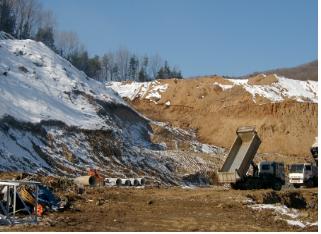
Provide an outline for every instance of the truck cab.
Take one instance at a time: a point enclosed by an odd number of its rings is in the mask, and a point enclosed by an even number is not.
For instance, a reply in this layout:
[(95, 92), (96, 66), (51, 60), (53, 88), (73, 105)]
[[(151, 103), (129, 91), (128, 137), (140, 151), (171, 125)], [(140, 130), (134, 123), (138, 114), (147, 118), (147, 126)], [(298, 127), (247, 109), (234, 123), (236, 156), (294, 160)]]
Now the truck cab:
[(289, 166), (289, 183), (294, 185), (294, 187), (299, 187), (304, 185), (309, 187), (316, 186), (317, 184), (317, 179), (318, 171), (316, 166), (310, 163), (300, 163), (298, 164), (293, 164)]
[(285, 174), (284, 163), (280, 162), (270, 161), (261, 161), (259, 164), (258, 169), (259, 169), (258, 173), (259, 177), (268, 179), (268, 178), (272, 179), (272, 178), (280, 180), (280, 181), (283, 185), (285, 182)]

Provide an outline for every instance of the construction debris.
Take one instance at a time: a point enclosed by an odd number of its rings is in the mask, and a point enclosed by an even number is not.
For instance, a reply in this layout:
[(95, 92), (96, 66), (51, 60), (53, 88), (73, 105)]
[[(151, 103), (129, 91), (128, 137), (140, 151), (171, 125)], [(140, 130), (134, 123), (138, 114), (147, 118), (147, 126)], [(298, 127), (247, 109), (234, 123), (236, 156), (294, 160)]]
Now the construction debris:
[(37, 218), (43, 215), (44, 213), (54, 211), (61, 211), (65, 209), (68, 204), (68, 200), (64, 199), (62, 200), (55, 195), (54, 194), (49, 187), (47, 187), (36, 181), (29, 181), (28, 178), (24, 178), (24, 180), (4, 180), (0, 181), (0, 224), (5, 225), (12, 225), (22, 223), (37, 223)]
[[(38, 190), (39, 182), (31, 181), (26, 181), (2, 180), (0, 183), (1, 190), (0, 197), (0, 225), (12, 225), (20, 223), (37, 223), (37, 212), (35, 212), (35, 207), (38, 207)], [(33, 197), (26, 189), (26, 187), (33, 191)], [(21, 217), (17, 214), (19, 213), (27, 214)]]

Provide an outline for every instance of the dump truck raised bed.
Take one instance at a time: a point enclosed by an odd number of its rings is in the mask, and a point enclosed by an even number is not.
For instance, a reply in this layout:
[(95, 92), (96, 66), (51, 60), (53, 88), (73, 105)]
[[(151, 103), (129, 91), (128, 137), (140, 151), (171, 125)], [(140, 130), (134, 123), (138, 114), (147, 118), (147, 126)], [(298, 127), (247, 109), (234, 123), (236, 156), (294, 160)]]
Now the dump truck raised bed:
[[(222, 184), (230, 183), (233, 188), (240, 189), (271, 188), (278, 190), (281, 188), (284, 183), (284, 164), (276, 162), (272, 162), (264, 161), (259, 167), (254, 164), (253, 160), (260, 145), (261, 141), (255, 130), (255, 127), (249, 126), (238, 128), (236, 132), (237, 136), (231, 149), (221, 169), (217, 174), (219, 183)], [(263, 164), (271, 166), (271, 170), (265, 171), (263, 174), (262, 167)], [(247, 173), (252, 164), (253, 170), (253, 175), (249, 176)], [(266, 174), (269, 173), (269, 176)]]
[(246, 176), (246, 174), (261, 143), (261, 141), (257, 134), (254, 127), (239, 127), (236, 132), (237, 136), (231, 149), (230, 150), (226, 160), (224, 163), (222, 168), (218, 174), (218, 178), (220, 183), (234, 183)]

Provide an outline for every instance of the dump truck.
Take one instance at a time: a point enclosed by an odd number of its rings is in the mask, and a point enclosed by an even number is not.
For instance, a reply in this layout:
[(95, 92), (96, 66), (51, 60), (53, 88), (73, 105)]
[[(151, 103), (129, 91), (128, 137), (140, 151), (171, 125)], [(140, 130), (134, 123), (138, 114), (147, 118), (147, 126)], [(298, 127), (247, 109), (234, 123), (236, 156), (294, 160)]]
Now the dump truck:
[(311, 187), (317, 186), (318, 180), (318, 170), (317, 166), (311, 163), (297, 163), (295, 164), (291, 164), (289, 167), (289, 183), (294, 185), (293, 186), (297, 188), (298, 188), (302, 186)]
[(311, 146), (310, 151), (313, 157), (314, 161), (314, 163), (298, 163), (289, 165), (289, 183), (294, 185), (293, 186), (297, 188), (298, 188), (302, 186), (311, 187), (317, 186), (318, 184), (318, 143), (316, 138), (316, 142)]
[[(221, 169), (217, 174), (218, 178), (218, 183), (223, 184), (231, 184), (231, 187), (235, 189), (248, 189), (271, 188), (278, 190), (285, 184), (284, 167), (283, 163), (271, 161), (263, 161), (257, 166), (253, 161), (253, 160), (260, 145), (261, 141), (253, 126), (239, 127), (236, 132), (237, 136)], [(253, 170), (252, 175), (247, 174), (251, 165)]]

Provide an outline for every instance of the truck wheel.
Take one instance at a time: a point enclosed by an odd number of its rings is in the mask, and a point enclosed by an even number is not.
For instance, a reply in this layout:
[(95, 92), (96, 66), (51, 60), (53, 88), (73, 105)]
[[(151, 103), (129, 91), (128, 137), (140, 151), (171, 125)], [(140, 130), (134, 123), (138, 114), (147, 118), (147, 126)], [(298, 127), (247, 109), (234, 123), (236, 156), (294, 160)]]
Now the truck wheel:
[(314, 184), (313, 179), (309, 179), (306, 183), (306, 187), (310, 188), (313, 187)]
[(274, 182), (274, 183), (272, 187), (273, 190), (280, 191), (282, 189), (282, 185), (281, 182), (278, 181)]

